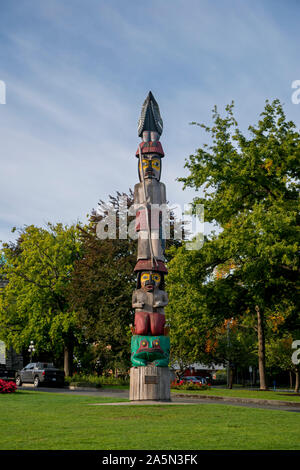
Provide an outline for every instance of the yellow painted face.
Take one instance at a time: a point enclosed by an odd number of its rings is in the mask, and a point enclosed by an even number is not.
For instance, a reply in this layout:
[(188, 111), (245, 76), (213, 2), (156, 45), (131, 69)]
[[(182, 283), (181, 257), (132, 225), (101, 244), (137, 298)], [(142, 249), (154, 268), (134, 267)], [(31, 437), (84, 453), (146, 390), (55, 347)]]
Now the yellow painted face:
[(156, 288), (157, 287), (160, 285), (161, 280), (161, 276), (159, 273), (155, 273), (143, 272), (141, 275), (141, 286), (144, 287), (147, 281), (152, 284), (154, 283)]
[(161, 275), (157, 273), (153, 273), (152, 275), (152, 279), (154, 280), (156, 286), (158, 287), (161, 281)]
[(156, 170), (156, 171), (160, 171), (161, 165), (160, 159), (158, 158), (153, 158), (151, 161), (152, 164), (152, 168)]
[[(149, 160), (148, 160), (144, 158), (142, 158), (142, 164), (144, 173), (146, 169), (149, 168)], [(139, 160), (139, 169), (141, 172), (141, 167), (140, 162)]]
[(142, 273), (141, 278), (141, 285), (144, 286), (146, 282), (150, 280), (150, 273)]
[[(154, 156), (153, 157), (149, 155), (148, 157), (142, 157), (142, 166), (143, 170), (144, 178), (153, 178), (158, 180), (160, 179), (161, 165), (160, 157)], [(139, 173), (141, 176), (141, 165), (139, 160)]]

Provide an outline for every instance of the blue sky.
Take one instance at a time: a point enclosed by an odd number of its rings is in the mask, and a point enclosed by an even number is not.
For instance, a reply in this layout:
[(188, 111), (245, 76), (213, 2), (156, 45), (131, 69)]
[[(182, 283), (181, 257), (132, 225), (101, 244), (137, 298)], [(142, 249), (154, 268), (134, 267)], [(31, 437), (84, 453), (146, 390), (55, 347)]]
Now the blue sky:
[(161, 140), (166, 156), (163, 161), (162, 181), (166, 183), (169, 203), (188, 203), (195, 194), (192, 190), (182, 192), (182, 185), (175, 178), (186, 173), (183, 167), (185, 159), (207, 140), (200, 127), (188, 125), (192, 121), (210, 123), (212, 108), (216, 103), (221, 112), (232, 99), (236, 104), (236, 115), (241, 128), (245, 131), (249, 124), (255, 123), (266, 99), (278, 98), (284, 103), (287, 117), (300, 126), (300, 105), (291, 104), (292, 82), (300, 79), (299, 47), (300, 39), (299, 25), (300, 3), (296, 1), (238, 0), (109, 0), (0, 0), (0, 80), (5, 81), (7, 89), (6, 105), (0, 104), (0, 240), (7, 241), (13, 238), (10, 227), (33, 223), (42, 226), (46, 221), (72, 223), (84, 219), (98, 201), (117, 191), (126, 191), (137, 182), (137, 163), (134, 155), (138, 144), (137, 123), (143, 101), (150, 89), (158, 101), (164, 123), (164, 130)]

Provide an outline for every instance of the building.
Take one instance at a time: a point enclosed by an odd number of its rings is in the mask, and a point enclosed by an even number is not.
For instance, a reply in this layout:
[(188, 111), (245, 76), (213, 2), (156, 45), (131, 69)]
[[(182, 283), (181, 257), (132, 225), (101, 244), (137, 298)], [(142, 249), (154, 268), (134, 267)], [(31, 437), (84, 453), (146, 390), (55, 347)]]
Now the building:
[[(199, 376), (201, 377), (214, 379), (217, 371), (222, 371), (226, 372), (226, 368), (222, 365), (215, 364), (207, 365), (199, 363), (193, 363), (188, 366), (184, 371), (184, 376)], [(180, 367), (178, 363), (174, 363), (172, 367), (172, 371), (174, 375), (174, 379), (181, 370)]]

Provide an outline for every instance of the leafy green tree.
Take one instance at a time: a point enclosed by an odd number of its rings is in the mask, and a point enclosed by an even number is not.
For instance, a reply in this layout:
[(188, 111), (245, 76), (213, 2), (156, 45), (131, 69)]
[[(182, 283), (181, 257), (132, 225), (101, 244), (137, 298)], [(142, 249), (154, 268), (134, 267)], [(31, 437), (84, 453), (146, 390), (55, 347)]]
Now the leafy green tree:
[(222, 364), (227, 367), (228, 373), (228, 388), (232, 388), (234, 376), (237, 374), (238, 370), (241, 372), (243, 377), (246, 369), (248, 371), (249, 366), (257, 367), (257, 355), (255, 349), (255, 343), (253, 340), (255, 333), (249, 324), (249, 318), (244, 319), (244, 321), (239, 321), (233, 318), (229, 319), (226, 319), (222, 325), (212, 330), (208, 331), (206, 336), (207, 338), (205, 349), (209, 362), (217, 364)]
[[(93, 211), (90, 217), (88, 226), (80, 229), (80, 236), (83, 252), (83, 257), (77, 261), (72, 277), (72, 281), (69, 291), (69, 299), (74, 310), (78, 312), (79, 320), (83, 330), (86, 340), (95, 346), (94, 364), (97, 360), (101, 370), (114, 369), (123, 369), (127, 370), (130, 366), (130, 323), (133, 323), (133, 310), (131, 304), (132, 293), (136, 283), (136, 276), (133, 271), (136, 261), (137, 242), (128, 237), (124, 239), (119, 239), (121, 198), (125, 198), (127, 202), (127, 210), (133, 201), (132, 191), (128, 195), (119, 193), (115, 196), (109, 196), (109, 205), (116, 211), (116, 239), (99, 239), (96, 230), (98, 222), (103, 220), (107, 214), (107, 205), (101, 200), (99, 204), (99, 212)], [(130, 216), (127, 221), (132, 222), (134, 217)]]
[[(179, 363), (182, 359), (187, 364), (195, 362), (202, 362), (208, 365), (219, 360), (207, 350), (208, 341), (214, 337), (218, 328), (222, 328), (225, 320), (233, 316), (237, 317), (247, 310), (247, 304), (243, 287), (231, 278), (216, 278), (214, 269), (221, 260), (218, 252), (208, 252), (208, 240), (202, 250), (188, 251), (184, 246), (177, 249), (175, 247), (171, 248), (172, 258), (168, 265), (169, 271), (166, 288), (169, 296), (169, 304), (166, 308), (167, 318), (170, 324), (171, 348), (171, 358)], [(228, 355), (224, 354), (222, 362), (226, 360)]]
[(67, 292), (70, 282), (75, 261), (81, 257), (81, 246), (78, 236), (77, 228), (73, 226), (68, 227), (61, 224), (52, 225), (48, 223), (46, 228), (40, 228), (33, 225), (21, 229), (18, 241), (3, 245), (2, 254), (5, 260), (0, 266), (1, 274), (8, 282), (7, 286), (0, 291), (0, 325), (1, 339), (18, 351), (27, 348), (31, 340), (35, 343), (36, 354), (46, 353), (57, 358), (64, 355), (64, 367), (66, 375), (70, 375), (72, 370), (73, 352), (74, 345), (81, 340), (81, 331), (78, 327), (76, 313), (70, 306), (67, 296)]
[[(111, 369), (127, 370), (130, 366), (130, 341), (131, 337), (130, 324), (134, 324), (134, 311), (132, 307), (132, 293), (136, 286), (136, 275), (133, 270), (137, 260), (137, 241), (127, 236), (120, 239), (120, 230), (124, 230), (124, 216), (126, 212), (127, 224), (134, 222), (135, 214), (130, 215), (129, 209), (133, 203), (133, 193), (130, 189), (128, 194), (117, 192), (115, 196), (109, 195), (108, 204), (101, 200), (97, 211), (92, 211), (88, 226), (80, 229), (80, 236), (82, 244), (83, 256), (76, 264), (69, 292), (69, 297), (72, 307), (78, 312), (80, 324), (83, 328), (85, 337), (88, 342), (94, 345), (94, 353), (93, 365), (103, 371)], [(105, 219), (109, 207), (115, 212), (116, 228), (115, 239), (108, 238), (102, 239), (97, 236), (97, 224)], [(180, 246), (181, 241), (172, 239), (167, 241), (167, 246)], [(174, 216), (171, 212), (171, 237), (174, 232)]]
[[(299, 376), (299, 365), (293, 364), (292, 359), (292, 354), (293, 350), (292, 348), (293, 338), (291, 333), (286, 332), (282, 337), (277, 335), (268, 339), (266, 343), (266, 359), (267, 367), (271, 368), (276, 371), (281, 371), (288, 372), (290, 376), (290, 386), (292, 389), (293, 379), (293, 373), (295, 376), (295, 384), (294, 391), (298, 394), (300, 385)], [(299, 331), (297, 337), (300, 338)]]
[[(257, 321), (259, 371), (261, 389), (267, 389), (265, 373), (265, 343), (266, 323), (275, 311), (288, 312), (285, 318), (285, 326), (291, 330), (299, 328), (299, 314), (297, 308), (299, 304), (299, 177), (300, 135), (292, 122), (286, 120), (281, 104), (276, 100), (271, 104), (267, 102), (257, 126), (249, 126), (248, 136), (242, 134), (233, 115), (233, 105), (226, 106), (227, 116), (222, 118), (215, 107), (213, 114), (213, 127), (200, 125), (211, 137), (211, 145), (205, 144), (187, 159), (185, 166), (189, 171), (189, 176), (178, 179), (184, 183), (184, 188), (190, 187), (198, 191), (202, 190), (204, 195), (195, 198), (192, 205), (205, 204), (205, 221), (218, 224), (221, 233), (206, 236), (203, 250), (188, 252), (184, 247), (177, 249), (169, 265), (168, 287), (170, 298), (169, 312), (175, 337), (182, 335), (181, 344), (185, 337), (190, 348), (191, 327), (195, 336), (193, 352), (199, 355), (203, 349), (201, 343), (206, 330), (232, 316), (237, 317), (250, 313)], [(230, 262), (234, 266), (225, 277), (218, 279), (214, 274), (217, 267)]]

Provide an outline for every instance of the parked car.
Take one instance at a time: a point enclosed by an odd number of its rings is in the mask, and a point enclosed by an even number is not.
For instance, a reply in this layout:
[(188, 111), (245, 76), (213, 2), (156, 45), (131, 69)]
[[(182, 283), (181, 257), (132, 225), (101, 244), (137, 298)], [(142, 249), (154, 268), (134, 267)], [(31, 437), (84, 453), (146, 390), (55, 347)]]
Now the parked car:
[(0, 364), (0, 379), (2, 380), (11, 381), (15, 381), (15, 375), (16, 371), (11, 369), (8, 369), (5, 364)]
[(185, 376), (181, 379), (185, 382), (200, 383), (204, 385), (205, 384), (207, 384), (207, 382), (205, 378), (204, 377), (196, 376)]
[(38, 362), (36, 363), (30, 363), (21, 370), (16, 373), (16, 377), (15, 379), (17, 386), (21, 386), (23, 382), (24, 383), (33, 383), (36, 388), (42, 384), (55, 385), (62, 387), (64, 384), (64, 371), (54, 367), (53, 363)]
[(204, 377), (199, 376), (195, 376), (194, 378), (199, 381), (204, 385), (206, 385), (208, 383), (206, 378)]

